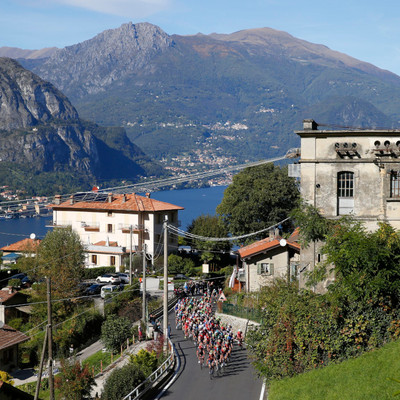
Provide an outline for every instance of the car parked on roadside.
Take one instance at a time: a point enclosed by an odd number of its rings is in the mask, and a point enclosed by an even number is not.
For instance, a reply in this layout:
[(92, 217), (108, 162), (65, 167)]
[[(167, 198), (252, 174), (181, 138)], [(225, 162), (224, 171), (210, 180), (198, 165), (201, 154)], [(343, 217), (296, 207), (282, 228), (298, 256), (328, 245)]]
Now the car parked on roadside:
[(89, 296), (92, 295), (99, 295), (101, 292), (102, 287), (104, 287), (104, 285), (103, 284), (99, 284), (95, 283), (97, 284), (92, 284), (92, 285), (85, 289), (84, 294)]
[(106, 285), (101, 288), (100, 296), (104, 299), (107, 296), (105, 295), (111, 294), (120, 290), (120, 286), (118, 285), (114, 285), (110, 284), (112, 285)]
[(122, 283), (129, 284), (129, 274), (123, 273), (117, 273), (117, 274), (119, 277)]
[(107, 273), (105, 274), (96, 278), (97, 283), (106, 283), (117, 284), (121, 283), (121, 279), (120, 278), (117, 274), (113, 273)]

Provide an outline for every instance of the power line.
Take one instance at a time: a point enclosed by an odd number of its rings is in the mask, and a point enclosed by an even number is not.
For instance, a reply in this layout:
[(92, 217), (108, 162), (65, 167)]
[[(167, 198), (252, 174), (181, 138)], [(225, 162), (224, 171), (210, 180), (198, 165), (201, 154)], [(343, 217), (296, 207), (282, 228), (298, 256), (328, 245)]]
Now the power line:
[[(189, 174), (178, 177), (175, 176), (151, 181), (128, 185), (104, 188), (95, 193), (91, 191), (66, 194), (60, 196), (65, 202), (71, 195), (80, 195), (83, 201), (94, 201), (101, 199), (101, 201), (106, 201), (105, 193), (111, 192), (124, 194), (124, 193), (145, 191), (147, 189), (153, 190), (157, 188), (169, 186), (193, 180), (199, 180), (244, 169), (282, 160), (286, 158), (291, 158), (298, 149), (291, 149), (283, 156), (242, 164), (235, 165), (222, 168)], [(8, 207), (11, 211), (11, 207), (19, 208), (23, 205), (34, 207), (37, 206), (45, 206), (49, 205), (49, 200), (41, 202), (33, 198), (28, 198), (26, 199), (0, 202), (0, 208)], [(52, 197), (50, 196), (41, 196), (44, 197)], [(87, 199), (84, 197), (91, 197)]]
[(268, 227), (258, 231), (243, 235), (239, 236), (235, 236), (222, 238), (218, 238), (206, 237), (198, 235), (193, 234), (182, 230), (173, 226), (173, 225), (168, 224), (168, 228), (172, 231), (176, 232), (182, 236), (202, 241), (209, 241), (213, 242), (226, 241), (234, 241), (238, 240), (257, 235), (261, 233), (269, 230), (285, 222), (291, 218), (288, 217), (281, 221)]

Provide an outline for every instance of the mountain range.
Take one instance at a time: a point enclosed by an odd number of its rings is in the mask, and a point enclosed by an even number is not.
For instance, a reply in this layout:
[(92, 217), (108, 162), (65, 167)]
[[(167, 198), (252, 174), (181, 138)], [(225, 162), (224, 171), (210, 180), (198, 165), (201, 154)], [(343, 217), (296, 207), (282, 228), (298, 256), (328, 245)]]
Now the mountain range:
[(293, 131), (301, 128), (303, 118), (313, 118), (320, 124), (340, 126), (393, 128), (399, 125), (398, 111), (400, 107), (400, 77), (322, 45), (310, 43), (292, 36), (288, 33), (267, 28), (245, 30), (229, 34), (168, 35), (160, 28), (148, 23), (127, 23), (118, 28), (105, 31), (81, 43), (60, 49), (53, 48), (33, 51), (0, 47), (0, 55), (16, 57), (22, 65), (53, 85), (69, 98), (83, 118), (101, 126), (119, 126), (124, 128), (130, 140), (142, 149), (147, 155), (169, 167), (176, 165), (209, 167), (268, 158), (285, 153), (287, 149), (298, 145), (299, 141)]
[(153, 172), (161, 173), (162, 168), (156, 165), (135, 145), (127, 137), (123, 128), (113, 128), (101, 127), (95, 124), (81, 120), (77, 112), (65, 95), (48, 82), (22, 67), (18, 62), (9, 58), (0, 58), (0, 184), (27, 190), (30, 193), (41, 194), (42, 188), (46, 194), (55, 190), (61, 191), (86, 187), (102, 181), (110, 181), (114, 179), (126, 179), (132, 181)]

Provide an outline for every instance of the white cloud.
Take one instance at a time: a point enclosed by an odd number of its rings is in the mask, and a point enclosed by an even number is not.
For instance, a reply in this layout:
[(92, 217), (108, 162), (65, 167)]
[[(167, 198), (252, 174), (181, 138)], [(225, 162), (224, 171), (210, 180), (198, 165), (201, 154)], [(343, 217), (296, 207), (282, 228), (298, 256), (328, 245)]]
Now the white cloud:
[(134, 19), (146, 17), (159, 12), (167, 8), (170, 3), (170, 0), (52, 0), (54, 1), (63, 4), (86, 9), (106, 14), (121, 16)]

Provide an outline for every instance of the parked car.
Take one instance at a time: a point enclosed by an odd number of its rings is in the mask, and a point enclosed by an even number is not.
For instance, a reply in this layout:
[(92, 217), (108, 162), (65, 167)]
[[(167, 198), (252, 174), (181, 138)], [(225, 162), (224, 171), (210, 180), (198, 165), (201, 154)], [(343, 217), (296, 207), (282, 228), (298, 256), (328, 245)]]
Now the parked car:
[(186, 280), (189, 278), (183, 274), (177, 274), (176, 276), (175, 274), (175, 279), (182, 280)]
[(96, 295), (101, 294), (101, 290), (104, 285), (100, 284), (92, 284), (92, 285), (85, 289), (84, 294), (89, 296), (92, 295)]
[(104, 283), (119, 284), (121, 281), (120, 277), (117, 274), (113, 273), (107, 273), (105, 274), (97, 277), (96, 280), (99, 283)]
[(120, 289), (119, 285), (106, 285), (101, 288), (100, 296), (104, 299), (105, 298), (107, 294), (112, 294), (112, 293), (120, 290)]
[(129, 284), (129, 274), (123, 273), (119, 273), (116, 275), (118, 275), (122, 283)]

